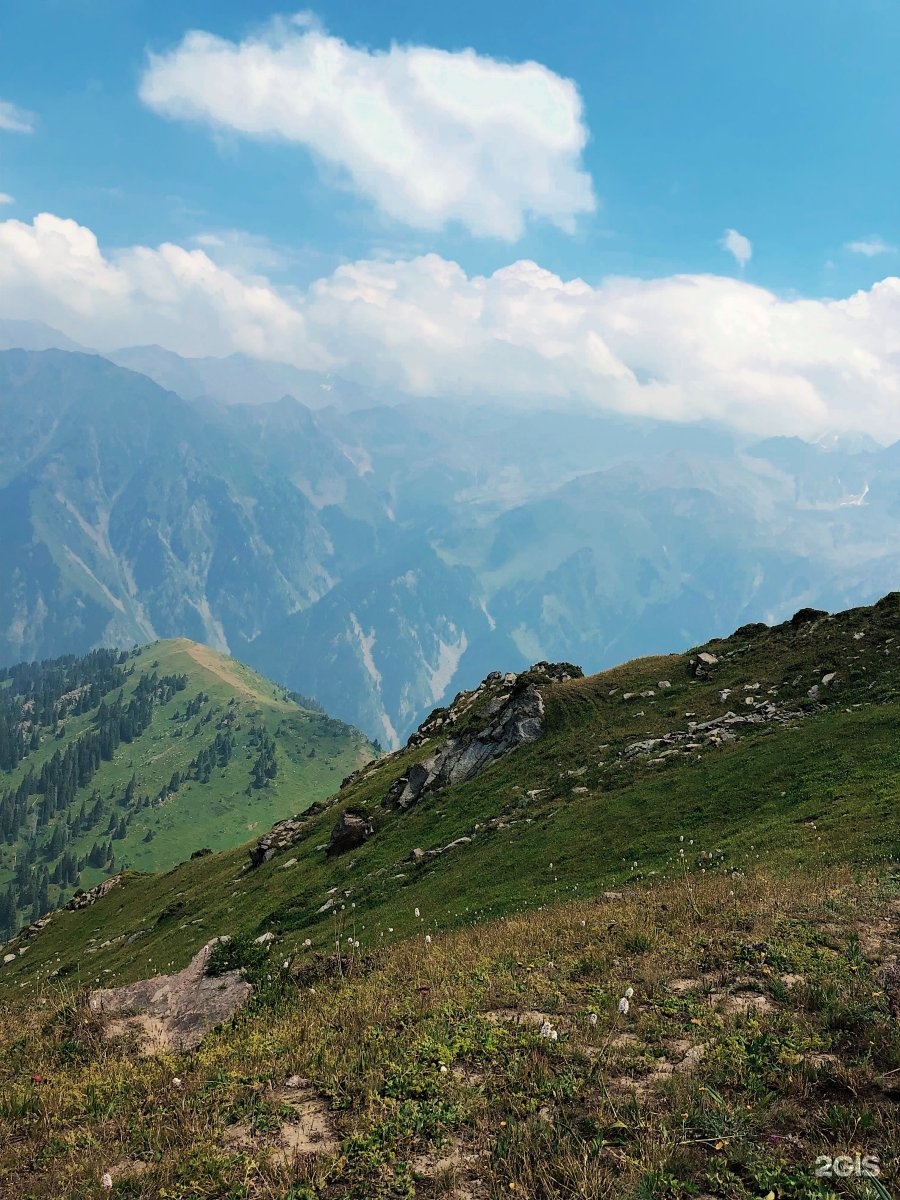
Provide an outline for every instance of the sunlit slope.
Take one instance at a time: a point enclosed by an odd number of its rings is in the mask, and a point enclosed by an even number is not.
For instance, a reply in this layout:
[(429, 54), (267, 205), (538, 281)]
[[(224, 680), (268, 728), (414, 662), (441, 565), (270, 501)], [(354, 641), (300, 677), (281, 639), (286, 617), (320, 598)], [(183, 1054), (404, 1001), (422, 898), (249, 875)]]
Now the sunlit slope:
[[(679, 876), (684, 870), (719, 875), (762, 865), (781, 873), (830, 865), (880, 863), (900, 854), (900, 759), (895, 740), (900, 714), (900, 674), (897, 665), (900, 608), (894, 595), (877, 606), (832, 617), (811, 613), (775, 629), (755, 625), (699, 649), (716, 660), (705, 665), (696, 653), (638, 660), (594, 677), (548, 686), (544, 736), (493, 765), (476, 779), (426, 796), (406, 812), (383, 805), (390, 786), (414, 762), (433, 754), (440, 737), (378, 761), (349, 783), (334, 802), (302, 825), (293, 844), (259, 867), (251, 867), (246, 847), (184, 863), (164, 876), (132, 876), (91, 909), (58, 915), (15, 963), (0, 971), (0, 981), (32, 986), (51, 973), (136, 978), (151, 964), (182, 963), (213, 934), (274, 931), (288, 953), (308, 939), (327, 948), (338, 932), (372, 946), (413, 932), (417, 907), (437, 929), (557, 901)], [(349, 806), (368, 816), (375, 833), (358, 849), (330, 856), (326, 848), (339, 814)], [(133, 934), (140, 934), (140, 959), (135, 958)]]
[[(30, 772), (34, 781), (70, 748), (97, 731), (101, 704), (108, 712), (117, 701), (126, 709), (138, 689), (155, 680), (148, 725), (100, 761), (87, 782), (64, 797), (65, 804), (48, 815), (41, 793), (27, 795), (25, 820), (0, 850), (0, 890), (15, 882), (24, 862), (35, 877), (47, 869), (52, 881), (63, 854), (80, 863), (77, 881), (50, 882), (50, 903), (65, 901), (77, 887), (89, 888), (117, 870), (155, 871), (169, 868), (199, 849), (226, 850), (335, 791), (343, 777), (371, 756), (370, 746), (356, 730), (291, 700), (285, 692), (235, 660), (185, 639), (158, 642), (124, 656), (126, 679), (87, 711), (36, 730), (38, 743), (16, 767), (0, 776), (0, 793), (13, 794)], [(28, 920), (33, 914), (26, 903), (19, 920)]]

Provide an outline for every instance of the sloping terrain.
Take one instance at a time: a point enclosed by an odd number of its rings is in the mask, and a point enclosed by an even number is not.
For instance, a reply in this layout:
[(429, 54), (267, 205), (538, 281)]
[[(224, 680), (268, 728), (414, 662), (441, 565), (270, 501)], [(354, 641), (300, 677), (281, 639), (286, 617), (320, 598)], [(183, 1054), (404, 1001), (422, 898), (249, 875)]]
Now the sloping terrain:
[(368, 759), (371, 750), (360, 733), (293, 699), (248, 668), (207, 647), (180, 638), (127, 652), (101, 650), (82, 660), (72, 658), (9, 669), (0, 683), (0, 814), (4, 843), (0, 849), (0, 924), (7, 933), (122, 869), (165, 870), (200, 849), (222, 850), (244, 841), (253, 832), (330, 794), (346, 773)]
[[(12, 1007), (3, 1038), (5, 1148), (0, 1155), (8, 1195), (87, 1196), (107, 1171), (117, 1195), (187, 1197), (497, 1197), (747, 1198), (889, 1196), (897, 1145), (900, 985), (898, 718), (900, 714), (900, 594), (835, 616), (806, 609), (778, 628), (754, 624), (683, 654), (639, 660), (586, 679), (568, 664), (541, 664), (520, 676), (495, 675), (427, 720), (406, 749), (359, 769), (333, 799), (236, 850), (195, 859), (157, 876), (128, 873), (95, 904), (55, 916), (5, 947), (0, 984)], [(242, 969), (254, 988), (250, 1006), (188, 1053), (146, 1059), (130, 1034), (113, 1041), (82, 991), (175, 972), (218, 935), (228, 935), (217, 970)], [(24, 1034), (25, 1014), (39, 1014), (39, 1028)]]
[(703, 874), (693, 865), (682, 877), (602, 899), (579, 900), (449, 933), (424, 909), (417, 936), (383, 951), (357, 926), (366, 950), (345, 952), (340, 975), (306, 955), (296, 979), (280, 970), (281, 947), (252, 971), (257, 989), (248, 1009), (205, 1039), (195, 1053), (139, 1057), (130, 1039), (106, 1040), (99, 1017), (55, 988), (44, 992), (0, 1016), (0, 1194), (6, 1200), (90, 1197), (105, 1194), (137, 1200), (256, 1197), (266, 1200), (493, 1200), (510, 1194), (532, 1200), (764, 1200), (888, 1200), (895, 1192), (898, 1139), (900, 880), (888, 873), (806, 872), (777, 881), (756, 869), (738, 877)]

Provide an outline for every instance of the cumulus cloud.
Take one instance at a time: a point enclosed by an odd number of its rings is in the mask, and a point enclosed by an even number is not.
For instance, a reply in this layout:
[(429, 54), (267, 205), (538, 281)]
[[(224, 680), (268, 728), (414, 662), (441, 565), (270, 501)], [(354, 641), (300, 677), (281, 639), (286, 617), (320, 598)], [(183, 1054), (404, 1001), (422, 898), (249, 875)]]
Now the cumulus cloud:
[(151, 56), (140, 85), (140, 99), (155, 112), (256, 138), (269, 138), (302, 145), (340, 172), (353, 188), (390, 217), (418, 228), (437, 229), (457, 221), (477, 235), (516, 240), (530, 217), (544, 219), (569, 232), (579, 215), (595, 210), (592, 181), (580, 162), (587, 135), (577, 86), (535, 62), (508, 64), (467, 50), (451, 52), (418, 46), (394, 46), (383, 52), (353, 47), (303, 19), (273, 21), (260, 33), (237, 43), (200, 31), (189, 32), (172, 52)]
[(488, 276), (469, 276), (459, 264), (432, 254), (405, 261), (361, 261), (344, 265), (301, 292), (281, 290), (261, 277), (243, 277), (216, 263), (202, 247), (134, 247), (106, 255), (89, 229), (45, 213), (31, 223), (0, 221), (0, 317), (41, 319), (83, 343), (104, 348), (153, 341), (190, 356), (240, 351), (435, 397), (444, 405), (461, 396), (554, 406), (578, 404), (677, 421), (716, 420), (758, 435), (778, 433), (815, 437), (824, 431), (864, 431), (883, 440), (900, 439), (900, 279), (891, 277), (843, 300), (785, 299), (743, 280), (709, 275), (680, 275), (656, 279), (610, 278), (594, 286), (580, 279), (565, 280), (529, 261), (516, 262)]
[(873, 235), (867, 238), (846, 243), (844, 248), (854, 253), (869, 257), (874, 257), (885, 254), (896, 253), (896, 247), (887, 243), (879, 235)]
[(34, 114), (8, 101), (0, 99), (0, 131), (30, 134), (36, 127), (37, 118)]
[[(44, 212), (30, 224), (12, 220), (0, 222), (0, 316), (43, 320), (84, 344), (110, 349), (118, 345), (156, 342), (182, 354), (227, 354), (237, 350), (267, 358), (291, 358), (296, 346), (306, 344), (303, 313), (276, 292), (267, 282), (244, 278), (217, 265), (202, 248), (189, 249), (168, 243), (152, 249), (138, 245), (107, 256), (101, 251), (93, 231), (74, 222)], [(311, 363), (316, 361), (314, 351), (308, 350)]]
[(0, 192), (0, 206), (7, 206), (15, 203), (14, 197), (8, 193)]
[(734, 229), (727, 229), (720, 240), (720, 246), (731, 254), (742, 270), (746, 267), (752, 256), (752, 243), (748, 238)]

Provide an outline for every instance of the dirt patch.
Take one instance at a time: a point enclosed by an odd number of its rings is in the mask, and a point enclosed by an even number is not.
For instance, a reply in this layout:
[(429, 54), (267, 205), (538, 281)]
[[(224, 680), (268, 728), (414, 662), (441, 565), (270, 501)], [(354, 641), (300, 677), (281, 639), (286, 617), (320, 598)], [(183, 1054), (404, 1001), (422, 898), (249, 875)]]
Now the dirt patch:
[(701, 988), (703, 985), (702, 980), (690, 978), (677, 978), (669, 981), (667, 985), (669, 991), (678, 994), (683, 994), (687, 992)]
[(141, 1175), (152, 1169), (154, 1164), (149, 1163), (143, 1160), (131, 1159), (123, 1160), (111, 1166), (108, 1173), (114, 1181), (121, 1178), (136, 1177)]
[(421, 1179), (431, 1181), (439, 1187), (441, 1195), (448, 1200), (486, 1200), (489, 1194), (486, 1183), (479, 1173), (485, 1159), (483, 1154), (458, 1140), (453, 1140), (449, 1145), (433, 1151), (420, 1153), (413, 1158), (411, 1164), (414, 1174)]
[(620, 1076), (610, 1081), (611, 1089), (622, 1094), (627, 1094), (643, 1099), (674, 1076), (691, 1074), (705, 1054), (707, 1049), (705, 1044), (696, 1044), (687, 1039), (674, 1039), (667, 1043), (665, 1055), (656, 1059), (649, 1071), (631, 1076)]
[(713, 993), (710, 997), (710, 1002), (721, 1009), (724, 1015), (729, 1016), (747, 1014), (765, 1014), (776, 1011), (776, 1006), (772, 1000), (763, 994), (751, 991), (739, 990), (731, 993)]
[(247, 1124), (237, 1124), (225, 1130), (223, 1140), (226, 1145), (255, 1154), (264, 1153), (279, 1166), (290, 1167), (298, 1157), (333, 1154), (338, 1150), (339, 1144), (328, 1105), (318, 1094), (310, 1081), (299, 1077), (292, 1077), (285, 1086), (272, 1090), (271, 1099), (291, 1110), (278, 1132), (267, 1131), (254, 1134)]
[(533, 1010), (526, 1010), (522, 1011), (510, 1008), (503, 1008), (487, 1011), (482, 1014), (486, 1019), (494, 1023), (503, 1024), (523, 1025), (532, 1028), (540, 1029), (546, 1022), (555, 1028), (554, 1021), (549, 1015)]
[(230, 1017), (248, 1001), (252, 989), (239, 972), (230, 972), (218, 977), (207, 977), (205, 971), (210, 954), (219, 939), (214, 939), (199, 951), (184, 970), (175, 974), (158, 976), (114, 989), (101, 989), (90, 994), (89, 1001), (90, 1010), (104, 1018), (104, 1034), (107, 1039), (126, 1037), (133, 1039), (141, 1056), (148, 1056), (167, 1051), (182, 1052), (194, 1049), (206, 1033)]

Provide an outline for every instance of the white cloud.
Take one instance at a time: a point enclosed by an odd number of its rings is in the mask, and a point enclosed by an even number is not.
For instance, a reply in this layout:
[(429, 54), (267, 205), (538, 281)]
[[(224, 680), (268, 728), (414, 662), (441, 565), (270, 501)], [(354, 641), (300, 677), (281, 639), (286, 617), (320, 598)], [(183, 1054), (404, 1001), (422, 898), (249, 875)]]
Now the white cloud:
[(8, 193), (0, 192), (0, 206), (7, 206), (15, 203), (14, 197)]
[(8, 132), (23, 133), (34, 133), (37, 119), (35, 115), (8, 101), (0, 99), (0, 130)]
[(226, 354), (236, 350), (268, 358), (292, 358), (295, 346), (306, 344), (303, 313), (264, 282), (242, 278), (218, 265), (201, 249), (188, 249), (167, 243), (156, 249), (135, 246), (106, 257), (101, 251), (92, 230), (45, 212), (28, 224), (10, 219), (0, 223), (0, 312), (1, 316), (43, 320), (85, 344), (110, 349), (119, 345), (156, 342), (180, 353)]
[(103, 348), (153, 341), (190, 356), (244, 352), (435, 397), (445, 404), (462, 395), (550, 406), (576, 404), (679, 421), (711, 419), (760, 435), (778, 433), (816, 436), (825, 431), (864, 431), (883, 440), (900, 439), (900, 279), (892, 277), (840, 300), (785, 299), (739, 279), (707, 275), (682, 275), (646, 280), (613, 277), (598, 284), (562, 279), (532, 262), (520, 260), (488, 276), (468, 276), (460, 265), (432, 254), (405, 261), (360, 261), (340, 267), (302, 292), (280, 290), (261, 277), (242, 277), (214, 262), (205, 251), (168, 244), (103, 253), (90, 229), (45, 213), (32, 223), (0, 221), (0, 316), (44, 320), (82, 343)]
[(879, 235), (873, 235), (867, 238), (846, 243), (844, 248), (850, 251), (868, 257), (874, 257), (885, 254), (896, 253), (896, 247), (887, 243)]
[(263, 32), (237, 44), (201, 31), (190, 32), (170, 53), (151, 56), (139, 88), (142, 102), (164, 116), (203, 122), (219, 130), (301, 144), (340, 172), (353, 188), (390, 217), (416, 227), (434, 230), (457, 221), (476, 234), (516, 240), (530, 217), (545, 219), (568, 231), (577, 217), (596, 208), (592, 184), (580, 161), (587, 135), (576, 85), (535, 62), (508, 64), (468, 51), (451, 52), (418, 46), (392, 46), (387, 52), (355, 48), (303, 19), (273, 21)]
[(752, 256), (752, 244), (748, 238), (734, 229), (727, 229), (720, 240), (719, 245), (732, 255), (742, 270), (746, 267)]

